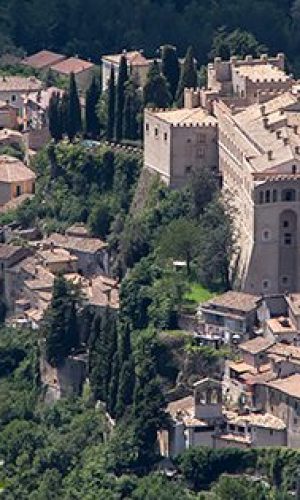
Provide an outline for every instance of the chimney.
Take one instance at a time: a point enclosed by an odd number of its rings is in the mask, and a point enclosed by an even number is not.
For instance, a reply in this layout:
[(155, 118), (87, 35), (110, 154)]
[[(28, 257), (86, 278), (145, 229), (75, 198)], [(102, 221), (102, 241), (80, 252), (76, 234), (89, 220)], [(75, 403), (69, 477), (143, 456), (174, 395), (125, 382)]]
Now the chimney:
[(264, 105), (263, 104), (260, 108), (262, 116), (264, 116), (266, 113), (266, 106)]
[(53, 254), (54, 252), (54, 244), (52, 240), (50, 243), (50, 250)]
[(267, 117), (264, 117), (263, 120), (263, 124), (264, 128), (268, 129), (266, 128), (268, 128), (268, 123), (269, 121)]
[(272, 150), (268, 150), (267, 155), (268, 155), (268, 159), (270, 162), (273, 158), (273, 151)]

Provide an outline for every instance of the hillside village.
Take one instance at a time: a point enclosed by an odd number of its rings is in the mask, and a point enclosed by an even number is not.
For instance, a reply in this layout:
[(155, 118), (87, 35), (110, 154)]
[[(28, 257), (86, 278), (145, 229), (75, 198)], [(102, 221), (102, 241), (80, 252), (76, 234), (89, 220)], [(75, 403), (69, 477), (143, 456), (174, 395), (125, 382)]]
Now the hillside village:
[[(207, 82), (202, 89), (193, 84), (197, 63), (191, 51), (178, 62), (178, 89), (186, 81), (181, 91), (168, 96), (165, 107), (158, 107), (150, 99), (141, 101), (151, 77), (164, 87), (162, 47), (158, 58), (146, 58), (141, 50), (102, 56), (102, 91), (97, 86), (101, 70), (89, 61), (44, 50), (21, 59), (18, 65), (32, 72), (31, 76), (0, 75), (0, 284), (4, 326), (13, 332), (29, 331), (39, 346), (38, 368), (45, 404), (50, 406), (68, 397), (82, 397), (87, 386), (93, 392), (93, 405), (103, 410), (105, 426), (104, 436), (117, 428), (120, 420), (127, 419), (138, 388), (152, 387), (152, 359), (164, 353), (166, 367), (158, 367), (160, 382), (146, 400), (161, 419), (149, 430), (165, 476), (178, 474), (178, 455), (198, 447), (214, 449), (300, 448), (300, 262), (298, 220), (300, 216), (300, 82), (286, 71), (285, 54), (236, 57), (224, 60), (217, 56), (206, 68)], [(55, 361), (49, 355), (47, 327), (54, 325), (57, 312), (68, 330), (72, 313), (78, 338), (68, 346), (63, 360)], [(203, 257), (212, 231), (228, 224), (230, 232), (215, 236), (217, 244), (204, 262)], [(199, 214), (193, 215), (192, 186), (200, 182), (208, 198), (201, 192)], [(56, 294), (62, 282), (73, 299), (64, 306), (70, 316), (66, 317), (57, 304), (65, 298)], [(203, 286), (207, 270), (207, 296), (188, 301), (191, 286)], [(172, 240), (174, 220), (183, 223), (178, 240)], [(62, 128), (65, 95), (68, 99), (66, 129)], [(118, 133), (120, 100), (130, 116), (124, 113)], [(116, 91), (116, 108), (111, 116), (110, 108), (112, 92)], [(143, 379), (143, 355), (150, 359)], [(160, 389), (166, 404), (155, 402)], [(134, 366), (134, 356), (141, 362), (140, 373)], [(143, 431), (143, 422), (136, 416), (139, 426), (136, 434)], [(192, 74), (191, 85), (181, 75)], [(216, 265), (212, 256), (222, 255)], [(62, 206), (71, 208), (65, 217)], [(145, 332), (139, 345), (138, 332)], [(160, 343), (153, 340), (154, 330)]]

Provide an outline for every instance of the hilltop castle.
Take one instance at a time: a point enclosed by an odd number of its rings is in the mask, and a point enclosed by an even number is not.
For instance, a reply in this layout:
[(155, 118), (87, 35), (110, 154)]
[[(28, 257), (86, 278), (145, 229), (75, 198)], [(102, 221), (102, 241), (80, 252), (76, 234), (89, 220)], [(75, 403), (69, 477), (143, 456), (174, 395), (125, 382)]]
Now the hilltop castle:
[(216, 58), (214, 63), (208, 65), (208, 83), (206, 89), (185, 89), (185, 108), (178, 110), (145, 110), (144, 166), (158, 172), (162, 179), (173, 188), (182, 188), (188, 181), (192, 172), (205, 166), (219, 172), (222, 179), (222, 187), (229, 195), (235, 210), (235, 224), (237, 229), (239, 253), (238, 260), (237, 286), (246, 291), (258, 294), (269, 294), (300, 291), (300, 240), (299, 236), (300, 200), (300, 85), (284, 71), (284, 54), (279, 54), (273, 59), (263, 54), (259, 60), (248, 56), (242, 60), (232, 57), (229, 62)]

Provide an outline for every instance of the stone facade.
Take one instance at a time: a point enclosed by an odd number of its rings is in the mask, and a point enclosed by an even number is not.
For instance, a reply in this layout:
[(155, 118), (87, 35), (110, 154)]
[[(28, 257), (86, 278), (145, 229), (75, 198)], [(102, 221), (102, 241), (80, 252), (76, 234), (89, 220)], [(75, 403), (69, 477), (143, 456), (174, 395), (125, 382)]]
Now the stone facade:
[(208, 89), (185, 89), (185, 108), (178, 110), (145, 110), (144, 148), (144, 167), (158, 173), (163, 181), (173, 188), (183, 188), (189, 181), (192, 172), (208, 166), (222, 178), (222, 189), (232, 208), (237, 239), (237, 251), (231, 265), (236, 287), (253, 294), (275, 294), (300, 290), (300, 241), (298, 236), (300, 211), (300, 134), (298, 130), (300, 107), (299, 87), (291, 76), (284, 73), (284, 56), (280, 54), (273, 59), (264, 55), (259, 60), (248, 56), (243, 61), (232, 57), (230, 61), (216, 60), (208, 66)]
[(146, 110), (144, 124), (144, 166), (158, 172), (164, 182), (173, 188), (182, 188), (191, 177), (192, 173), (207, 165), (216, 172), (218, 167), (217, 134), (217, 120), (201, 108), (168, 111), (158, 110)]

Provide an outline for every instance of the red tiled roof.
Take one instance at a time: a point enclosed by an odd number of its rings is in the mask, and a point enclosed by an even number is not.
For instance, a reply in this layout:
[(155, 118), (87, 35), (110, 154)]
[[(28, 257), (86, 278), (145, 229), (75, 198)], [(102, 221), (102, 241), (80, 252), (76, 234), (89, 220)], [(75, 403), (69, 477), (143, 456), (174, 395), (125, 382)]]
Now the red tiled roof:
[(19, 182), (34, 180), (36, 177), (35, 173), (32, 170), (25, 166), (23, 162), (13, 157), (6, 155), (0, 155), (0, 182), (6, 183)]
[(53, 52), (47, 50), (43, 50), (41, 51), (36, 53), (22, 60), (22, 64), (37, 69), (42, 69), (42, 68), (56, 64), (61, 61), (67, 58), (66, 57), (66, 56)]
[(94, 64), (88, 61), (83, 60), (75, 57), (71, 57), (62, 61), (57, 64), (51, 66), (52, 70), (62, 74), (68, 75), (72, 73), (72, 72), (75, 74), (93, 68)]

